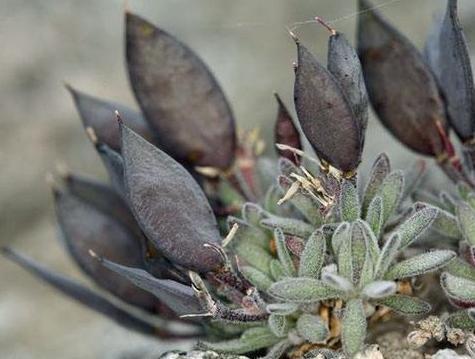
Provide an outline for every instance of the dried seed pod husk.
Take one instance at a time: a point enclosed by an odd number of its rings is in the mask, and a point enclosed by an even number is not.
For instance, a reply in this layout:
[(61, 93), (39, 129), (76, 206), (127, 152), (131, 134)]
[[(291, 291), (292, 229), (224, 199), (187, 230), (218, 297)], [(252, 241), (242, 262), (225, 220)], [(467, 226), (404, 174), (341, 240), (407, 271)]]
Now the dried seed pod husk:
[(198, 272), (208, 272), (223, 266), (223, 258), (217, 250), (207, 245), (217, 246), (220, 240), (216, 219), (208, 202), (202, 190), (188, 172), (178, 163), (165, 153), (148, 142), (123, 124), (121, 124), (122, 152), (124, 160), (125, 185), (130, 206), (138, 223), (146, 236), (161, 253), (172, 262)]
[[(275, 97), (278, 104), (278, 111), (276, 120), (274, 128), (274, 140), (276, 144), (283, 144), (300, 150), (302, 149), (302, 145), (299, 132), (290, 113), (278, 94), (274, 93)], [(278, 155), (288, 159), (293, 162), (297, 165), (301, 162), (295, 154), (288, 151), (277, 149)]]
[(426, 57), (439, 82), (447, 104), (447, 110), (451, 126), (459, 137), (463, 142), (472, 141), (475, 130), (475, 95), (474, 82), (468, 46), (462, 27), (457, 14), (458, 0), (447, 0), (447, 8), (444, 17), (437, 22), (427, 42), (425, 51)]
[(193, 50), (166, 32), (137, 15), (126, 12), (126, 56), (130, 82), (138, 102), (147, 120), (157, 133), (162, 149), (180, 162), (201, 166), (209, 166), (226, 169), (233, 163), (236, 144), (234, 118), (232, 112), (223, 92), (209, 69)]
[(400, 141), (413, 150), (421, 154), (432, 156), (441, 156), (444, 152), (444, 146), (437, 124), (447, 130), (447, 123), (445, 106), (434, 75), (415, 46), (383, 18), (376, 9), (372, 7), (369, 1), (360, 0), (360, 10), (358, 29), (358, 50), (364, 74), (367, 89), (370, 100), (383, 125)]
[(356, 169), (361, 160), (362, 149), (361, 126), (356, 117), (352, 107), (334, 76), (323, 66), (319, 63), (306, 47), (296, 40), (298, 56), (298, 65), (295, 75), (294, 94), (295, 106), (300, 124), (304, 133), (316, 152), (319, 158), (336, 168), (344, 172), (351, 172)]
[(153, 144), (158, 145), (157, 138), (152, 129), (140, 113), (123, 105), (88, 95), (75, 89), (69, 85), (66, 86), (72, 96), (78, 112), (85, 128), (89, 127), (93, 129), (98, 142), (105, 144), (115, 151), (120, 152), (120, 135), (116, 124), (115, 115), (116, 110), (120, 113), (125, 123), (136, 132)]
[(113, 260), (131, 266), (145, 268), (140, 240), (124, 223), (120, 221), (112, 214), (108, 213), (81, 199), (70, 192), (55, 190), (54, 194), (56, 213), (63, 240), (69, 252), (80, 268), (100, 286), (124, 301), (150, 311), (154, 310), (157, 304), (156, 298), (125, 280), (119, 276), (105, 269), (89, 255), (89, 249)]

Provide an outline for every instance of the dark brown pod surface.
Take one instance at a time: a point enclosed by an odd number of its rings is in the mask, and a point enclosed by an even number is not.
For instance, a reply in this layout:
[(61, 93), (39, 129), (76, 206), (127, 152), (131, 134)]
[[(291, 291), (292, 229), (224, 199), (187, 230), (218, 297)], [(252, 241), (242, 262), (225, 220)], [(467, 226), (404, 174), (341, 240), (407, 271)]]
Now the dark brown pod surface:
[(447, 103), (447, 109), (451, 125), (461, 140), (465, 142), (472, 139), (475, 131), (475, 97), (474, 82), (469, 53), (466, 40), (457, 13), (457, 0), (448, 0), (446, 13), (442, 20), (437, 23), (428, 39), (426, 47), (426, 57), (432, 69), (436, 75)]
[(120, 137), (116, 122), (115, 110), (120, 113), (125, 123), (136, 132), (149, 141), (157, 145), (156, 138), (151, 128), (140, 113), (125, 106), (111, 101), (108, 101), (94, 97), (74, 89), (70, 86), (66, 86), (72, 96), (81, 119), (85, 128), (90, 127), (94, 130), (96, 136), (99, 143), (104, 143), (114, 150), (120, 153)]
[(296, 40), (298, 53), (298, 65), (295, 73), (294, 96), (296, 112), (303, 131), (309, 141), (315, 150), (320, 159), (345, 172), (354, 170), (360, 162), (362, 149), (361, 130), (352, 108), (333, 75), (315, 59), (313, 55), (300, 43)]
[(200, 166), (210, 166), (226, 169), (233, 163), (235, 148), (235, 126), (232, 112), (223, 92), (212, 74), (200, 58), (187, 46), (172, 36), (137, 15), (126, 13), (126, 56), (130, 82), (138, 102), (144, 113), (147, 120), (156, 130), (163, 150), (179, 161)]
[(207, 199), (199, 186), (187, 171), (178, 163), (162, 151), (149, 143), (124, 125), (121, 125), (122, 139), (122, 145), (125, 173), (125, 185), (130, 205), (135, 216), (140, 226), (147, 237), (161, 253), (171, 261), (190, 269), (200, 272), (208, 272), (221, 266), (222, 259), (218, 252), (204, 245), (208, 243), (219, 243), (220, 237), (216, 220)]
[(342, 90), (345, 94), (352, 107), (356, 117), (358, 119), (361, 132), (361, 139), (364, 143), (365, 132), (368, 120), (368, 116), (369, 102), (360, 61), (356, 51), (343, 34), (337, 32), (329, 38), (328, 57), (327, 69), (331, 72), (338, 82)]
[(123, 264), (136, 267), (144, 267), (141, 245), (139, 241), (129, 229), (113, 217), (108, 215), (70, 193), (56, 190), (55, 195), (55, 203), (56, 213), (62, 236), (70, 253), (81, 269), (99, 285), (124, 301), (150, 311), (154, 309), (157, 303), (156, 298), (148, 293), (138, 288), (127, 280), (103, 267), (99, 262), (90, 256), (89, 250), (92, 250), (100, 255)]
[(445, 109), (435, 78), (419, 51), (406, 38), (387, 22), (381, 16), (371, 5), (368, 1), (360, 0), (360, 10), (358, 33), (358, 50), (363, 69), (366, 85), (371, 102), (383, 125), (398, 139), (410, 148), (422, 154), (433, 156), (443, 153), (443, 146), (436, 124), (438, 120), (443, 127), (447, 128)]
[[(275, 93), (275, 97), (277, 101), (278, 105), (278, 111), (274, 129), (274, 140), (276, 144), (282, 144), (298, 149), (302, 149), (300, 134), (287, 108), (277, 93)], [(277, 149), (279, 156), (287, 158), (293, 162), (298, 165), (299, 161), (297, 157), (292, 153), (288, 151)]]

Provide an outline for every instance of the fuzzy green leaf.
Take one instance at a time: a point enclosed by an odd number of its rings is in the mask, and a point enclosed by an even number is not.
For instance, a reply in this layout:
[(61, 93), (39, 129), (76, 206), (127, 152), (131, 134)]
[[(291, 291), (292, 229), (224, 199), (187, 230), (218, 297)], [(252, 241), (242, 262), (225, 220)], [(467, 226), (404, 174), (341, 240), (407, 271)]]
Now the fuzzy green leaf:
[(377, 238), (380, 236), (383, 224), (383, 202), (382, 197), (376, 195), (370, 203), (367, 211), (366, 220)]
[(397, 232), (398, 232), (401, 239), (400, 249), (403, 249), (409, 246), (417, 240), (432, 224), (438, 215), (438, 210), (434, 207), (428, 207), (420, 210), (414, 213), (410, 218), (405, 221), (397, 228)]
[(475, 267), (471, 266), (470, 264), (458, 257), (453, 260), (446, 266), (444, 270), (451, 274), (455, 276), (464, 278), (470, 280), (475, 281)]
[(464, 238), (472, 245), (475, 245), (475, 210), (466, 203), (464, 201), (458, 205), (456, 210), (459, 226)]
[(367, 324), (365, 314), (363, 307), (363, 302), (359, 299), (351, 299), (346, 305), (342, 322), (342, 332), (341, 337), (343, 349), (346, 355), (352, 357), (361, 350), (366, 336)]
[[(353, 282), (355, 285), (359, 283), (362, 277), (362, 273), (366, 262), (370, 256), (369, 250), (367, 246), (367, 241), (365, 237), (363, 226), (360, 222), (354, 222), (352, 226), (351, 239), (351, 251), (352, 269), (352, 273), (351, 277)], [(365, 269), (368, 269), (367, 265)]]
[(232, 241), (233, 245), (233, 250), (243, 262), (248, 264), (264, 273), (269, 274), (271, 269), (269, 268), (270, 262), (273, 258), (271, 254), (263, 248), (253, 243), (250, 239), (246, 238), (245, 240), (244, 238), (238, 241)]
[(339, 275), (348, 279), (352, 281), (353, 273), (352, 248), (351, 238), (350, 240), (344, 241), (340, 244), (337, 259), (338, 271)]
[(279, 342), (270, 348), (267, 353), (262, 359), (278, 359), (282, 358), (285, 353), (292, 345), (292, 343), (288, 340), (286, 339)]
[(376, 263), (378, 259), (380, 254), (380, 250), (377, 238), (367, 222), (362, 220), (358, 220), (358, 222), (361, 226), (363, 230), (363, 233), (365, 237), (366, 245), (369, 251), (371, 259), (372, 259), (373, 263)]
[(371, 170), (370, 176), (365, 188), (364, 192), (362, 208), (364, 214), (366, 215), (371, 202), (378, 192), (381, 185), (386, 177), (390, 171), (390, 162), (388, 157), (385, 153), (381, 153), (377, 158), (374, 163)]
[[(461, 234), (458, 225), (457, 221), (455, 216), (448, 212), (440, 209), (439, 208), (437, 217), (434, 221), (431, 227), (433, 229), (440, 234), (452, 238), (460, 238)], [(422, 206), (432, 207), (432, 206), (424, 204)]]
[(404, 187), (404, 176), (402, 171), (398, 170), (391, 173), (386, 177), (381, 185), (378, 195), (382, 196), (383, 202), (383, 223), (386, 223), (389, 218), (394, 214), (397, 209), (399, 205), (400, 200), (402, 196)]
[(350, 222), (354, 221), (360, 217), (360, 206), (357, 188), (352, 182), (348, 181), (344, 181), (342, 185), (339, 201), (339, 208), (341, 220)]
[(441, 275), (441, 285), (448, 297), (455, 299), (459, 301), (466, 301), (471, 302), (475, 301), (475, 282), (470, 280), (454, 276), (446, 272)]
[(232, 240), (229, 244), (230, 247), (234, 247), (234, 245), (238, 244), (242, 241), (254, 244), (265, 249), (269, 248), (270, 237), (263, 229), (256, 227), (245, 221), (232, 216), (227, 217), (227, 223), (230, 230), (234, 224), (239, 225)]
[(428, 303), (418, 298), (404, 295), (397, 294), (381, 299), (377, 300), (377, 303), (388, 307), (395, 311), (396, 313), (407, 316), (420, 316), (428, 313), (431, 309), (431, 305)]
[(294, 303), (312, 303), (327, 299), (339, 298), (343, 295), (342, 291), (337, 290), (316, 279), (303, 277), (299, 278), (287, 278), (275, 283), (269, 288), (268, 293), (278, 299)]
[(389, 268), (388, 272), (384, 276), (385, 279), (393, 280), (397, 279), (408, 278), (437, 270), (448, 264), (452, 259), (456, 257), (456, 253), (449, 250), (435, 250), (415, 256), (398, 263)]
[(349, 242), (350, 238), (350, 224), (347, 222), (342, 222), (336, 229), (333, 234), (332, 237), (331, 241), (332, 249), (335, 256), (339, 253), (340, 245), (345, 242)]
[(352, 283), (347, 279), (334, 273), (332, 273), (328, 271), (327, 271), (322, 274), (322, 281), (329, 286), (334, 288), (345, 293), (349, 293), (349, 292), (353, 291), (354, 287)]
[(453, 313), (447, 318), (446, 323), (449, 327), (454, 328), (458, 328), (464, 330), (471, 330), (475, 329), (475, 319), (474, 321), (470, 315), (469, 316), (468, 310), (460, 310), (460, 311)]
[(392, 281), (375, 281), (370, 283), (364, 287), (362, 293), (366, 296), (370, 298), (377, 299), (386, 297), (395, 294), (397, 287), (396, 283)]
[(258, 270), (253, 267), (247, 266), (240, 267), (240, 271), (249, 282), (255, 286), (255, 287), (261, 291), (265, 291), (272, 285), (273, 281), (268, 275)]
[(287, 235), (293, 235), (302, 238), (308, 238), (314, 229), (312, 225), (297, 219), (280, 217), (276, 216), (272, 216), (268, 218), (261, 221), (261, 225), (267, 228), (272, 229), (279, 228)]
[(272, 333), (268, 327), (258, 327), (246, 330), (239, 339), (217, 342), (200, 342), (197, 346), (207, 349), (216, 351), (237, 354), (242, 354), (254, 351), (271, 346), (277, 343), (280, 340)]
[(280, 338), (285, 337), (289, 329), (289, 322), (286, 316), (273, 313), (269, 317), (268, 321), (268, 325), (270, 329), (274, 335)]
[(319, 343), (324, 342), (327, 337), (329, 333), (326, 323), (318, 316), (310, 314), (302, 314), (297, 321), (296, 325), (298, 334), (307, 341), (311, 343)]
[(247, 202), (242, 206), (242, 210), (241, 211), (243, 220), (253, 226), (257, 227), (260, 225), (260, 221), (268, 216), (262, 208), (258, 205), (253, 203)]
[(284, 234), (280, 228), (276, 228), (274, 232), (274, 236), (277, 249), (277, 254), (287, 276), (296, 276), (296, 270), (290, 253), (287, 247)]
[(319, 278), (324, 261), (325, 257), (326, 249), (326, 240), (324, 235), (321, 230), (317, 230), (310, 236), (300, 257), (299, 272), (299, 277), (306, 277)]
[(400, 236), (396, 233), (391, 236), (386, 242), (383, 247), (380, 255), (375, 267), (375, 279), (379, 279), (383, 277), (394, 259), (397, 253), (400, 246)]
[(271, 276), (277, 281), (282, 279), (286, 277), (285, 271), (283, 266), (279, 260), (275, 259), (274, 259), (270, 261), (269, 266)]

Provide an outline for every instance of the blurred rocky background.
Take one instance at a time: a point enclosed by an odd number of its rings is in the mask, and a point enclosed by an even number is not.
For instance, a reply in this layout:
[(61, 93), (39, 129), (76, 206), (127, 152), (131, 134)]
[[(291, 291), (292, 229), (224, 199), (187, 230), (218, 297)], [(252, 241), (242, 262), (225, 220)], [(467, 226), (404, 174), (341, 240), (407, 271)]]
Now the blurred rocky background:
[[(69, 95), (63, 87), (64, 82), (91, 94), (120, 101), (135, 106), (129, 87), (123, 59), (123, 18), (124, 4), (122, 0), (95, 1), (91, 0), (0, 0), (0, 196), (0, 243), (13, 246), (42, 262), (74, 277), (82, 278), (56, 239), (50, 192), (43, 178), (59, 163), (65, 163), (71, 171), (105, 177), (95, 152), (86, 137)], [(290, 106), (292, 97), (293, 75), (291, 64), (295, 57), (295, 49), (285, 27), (321, 16), (353, 40), (355, 21), (355, 0), (172, 0), (140, 1), (130, 0), (127, 6), (180, 38), (198, 52), (211, 67), (224, 88), (233, 106), (239, 127), (246, 128), (259, 125), (264, 133), (270, 134), (276, 110), (272, 91), (278, 91)], [(111, 322), (83, 308), (35, 280), (16, 266), (0, 258), (0, 358), (133, 358), (136, 352), (150, 358), (177, 345), (171, 343), (161, 343), (121, 329)], [(435, 13), (444, 7), (443, 0), (383, 0), (374, 2), (404, 33), (421, 47)], [(415, 155), (403, 149), (372, 119), (367, 134), (364, 167), (368, 167), (377, 152), (386, 150), (399, 168), (409, 164)], [(324, 62), (328, 32), (312, 22), (295, 27), (295, 32)], [(473, 0), (460, 0), (460, 14), (470, 42), (475, 52), (475, 4)]]

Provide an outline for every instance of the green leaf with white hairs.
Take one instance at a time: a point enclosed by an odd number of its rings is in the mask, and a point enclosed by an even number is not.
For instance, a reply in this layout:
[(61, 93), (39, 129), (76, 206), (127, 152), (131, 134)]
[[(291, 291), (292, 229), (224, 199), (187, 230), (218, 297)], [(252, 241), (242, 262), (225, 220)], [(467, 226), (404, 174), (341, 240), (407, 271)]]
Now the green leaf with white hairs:
[(279, 342), (270, 348), (265, 356), (260, 359), (280, 359), (291, 346), (292, 348), (292, 344), (289, 340), (285, 339)]
[(451, 314), (446, 320), (445, 323), (451, 328), (458, 328), (464, 330), (471, 330), (475, 329), (475, 321), (469, 314), (469, 310), (461, 310)]
[(280, 280), (286, 277), (285, 271), (283, 266), (278, 259), (274, 259), (272, 260), (271, 260), (269, 265), (270, 273), (272, 277), (276, 281)]
[(351, 237), (351, 228), (349, 232), (349, 236), (350, 234), (349, 240), (344, 241), (340, 244), (337, 258), (338, 274), (343, 277), (347, 278), (348, 280), (352, 280), (353, 274), (352, 246)]
[(253, 226), (257, 227), (260, 225), (260, 221), (265, 218), (269, 215), (258, 205), (254, 203), (248, 202), (246, 202), (242, 207), (241, 211), (243, 220)]
[(365, 261), (361, 272), (361, 276), (358, 285), (359, 289), (365, 286), (374, 280), (374, 263), (371, 255), (369, 251), (367, 251)]
[(364, 193), (362, 204), (362, 210), (364, 215), (366, 216), (367, 211), (373, 199), (379, 191), (381, 185), (386, 177), (390, 172), (390, 164), (388, 156), (384, 153), (381, 153), (377, 158), (374, 163), (371, 170), (369, 179), (367, 183), (365, 188)]
[(379, 257), (377, 262), (375, 266), (375, 272), (374, 279), (382, 279), (398, 252), (398, 248), (400, 247), (400, 238), (398, 233), (391, 235), (384, 245), (382, 249)]
[(238, 241), (230, 241), (233, 245), (233, 251), (242, 261), (266, 274), (270, 274), (270, 270), (269, 266), (271, 261), (273, 258), (271, 254), (266, 250), (260, 246), (256, 245), (249, 239), (244, 238)]
[(362, 220), (358, 220), (358, 221), (362, 227), (364, 236), (365, 236), (366, 245), (369, 251), (373, 263), (376, 263), (378, 259), (380, 254), (380, 250), (377, 238), (367, 222)]
[(305, 277), (298, 278), (287, 278), (275, 283), (268, 289), (268, 293), (274, 297), (281, 300), (293, 303), (314, 303), (322, 300), (340, 298), (344, 293), (341, 291), (331, 287), (319, 280)]
[(287, 218), (275, 216), (272, 216), (261, 221), (261, 225), (267, 228), (272, 229), (280, 228), (286, 235), (293, 235), (302, 238), (308, 238), (314, 230), (313, 226), (303, 221), (297, 219), (291, 218)]
[(399, 294), (396, 294), (391, 296), (384, 298), (376, 300), (376, 303), (388, 307), (397, 313), (401, 315), (410, 316), (420, 316), (428, 313), (431, 309), (431, 305), (428, 303), (418, 298)]
[(472, 266), (461, 258), (457, 257), (448, 264), (444, 269), (446, 271), (451, 274), (455, 276), (460, 277), (474, 281), (475, 281), (475, 267)]
[(434, 207), (427, 207), (415, 212), (412, 216), (401, 224), (396, 230), (399, 235), (401, 239), (400, 249), (403, 249), (409, 246), (419, 239), (422, 234), (431, 226), (434, 221), (438, 216), (438, 210)]
[(342, 185), (339, 200), (339, 210), (340, 216), (342, 221), (346, 221), (350, 222), (354, 221), (360, 217), (360, 205), (358, 193), (356, 186), (350, 181), (344, 181)]
[(365, 237), (364, 228), (360, 222), (353, 222), (351, 230), (351, 249), (352, 271), (351, 277), (354, 284), (356, 285), (359, 283), (362, 276), (362, 272), (366, 261), (369, 257), (369, 250), (367, 247), (367, 241)]
[(298, 304), (292, 303), (271, 303), (266, 306), (266, 311), (271, 314), (288, 315), (292, 314), (298, 310), (299, 308)]
[(443, 289), (447, 296), (456, 300), (464, 302), (475, 302), (475, 282), (470, 280), (454, 276), (446, 272), (444, 272), (441, 276), (440, 282)]
[(265, 291), (272, 285), (273, 281), (268, 275), (258, 270), (253, 267), (248, 266), (244, 266), (240, 268), (240, 272), (243, 274), (246, 279), (260, 291)]
[(243, 333), (239, 339), (217, 342), (199, 342), (198, 347), (205, 349), (235, 354), (242, 354), (250, 352), (269, 347), (280, 341), (280, 339), (273, 334), (268, 327), (257, 327), (248, 329)]
[(346, 278), (345, 278), (337, 274), (329, 272), (324, 272), (322, 275), (322, 282), (323, 282), (329, 286), (334, 288), (347, 294), (353, 291), (354, 289), (353, 283)]
[(364, 344), (367, 328), (367, 323), (362, 300), (358, 299), (353, 299), (348, 301), (345, 308), (342, 323), (342, 328), (341, 339), (344, 353), (351, 358), (361, 350)]
[(334, 232), (331, 239), (331, 243), (333, 252), (335, 256), (339, 253), (340, 245), (345, 242), (349, 242), (350, 238), (350, 223), (346, 222), (341, 222), (338, 226)]
[(435, 250), (429, 252), (420, 254), (400, 262), (390, 267), (384, 277), (386, 279), (391, 280), (409, 278), (437, 270), (443, 267), (456, 257), (456, 253), (449, 250)]
[(466, 203), (462, 201), (457, 207), (456, 212), (460, 229), (462, 233), (465, 240), (471, 245), (475, 245), (475, 210)]
[(383, 201), (381, 196), (375, 196), (369, 205), (366, 216), (366, 220), (377, 238), (380, 236), (382, 230), (383, 224)]
[[(447, 237), (454, 238), (460, 238), (462, 234), (459, 229), (456, 217), (450, 213), (442, 209), (438, 209), (438, 215), (432, 224), (431, 228), (440, 234)], [(429, 205), (423, 204), (421, 205), (428, 207), (433, 207)], [(416, 202), (416, 207), (418, 204)]]
[(281, 315), (273, 313), (269, 316), (268, 321), (268, 325), (270, 329), (274, 335), (280, 338), (285, 337), (290, 327), (290, 325), (289, 321), (285, 315)]
[[(316, 227), (320, 227), (323, 223), (322, 215), (320, 210), (321, 204), (319, 203), (312, 197), (302, 188), (298, 188), (289, 200), (292, 204), (310, 223)], [(287, 193), (293, 184), (295, 182), (288, 177), (284, 176), (279, 176), (278, 181), (280, 187), (283, 193)]]
[(274, 230), (274, 237), (276, 245), (278, 258), (284, 269), (285, 274), (288, 276), (296, 276), (296, 271), (290, 252), (287, 247), (286, 243), (285, 236), (281, 229), (278, 228)]
[(329, 332), (326, 324), (321, 317), (315, 315), (309, 314), (302, 314), (297, 321), (296, 327), (299, 335), (307, 341), (314, 344), (324, 342), (328, 336)]
[(397, 289), (397, 284), (393, 281), (374, 281), (365, 286), (362, 291), (362, 294), (369, 298), (378, 299), (390, 296), (395, 294)]
[(321, 270), (325, 259), (326, 247), (326, 238), (321, 230), (316, 230), (310, 237), (307, 241), (304, 249), (300, 257), (299, 271), (298, 273), (300, 277), (305, 277), (320, 278)]
[(262, 229), (254, 226), (245, 221), (235, 217), (229, 216), (227, 220), (228, 226), (230, 230), (234, 224), (239, 225), (232, 239), (227, 246), (233, 248), (235, 244), (237, 244), (243, 241), (247, 243), (252, 243), (263, 248), (267, 250), (269, 245), (270, 236)]
[(383, 203), (383, 224), (385, 224), (390, 217), (395, 213), (398, 207), (403, 194), (404, 184), (404, 176), (402, 171), (398, 170), (389, 174), (384, 180), (380, 187), (378, 194), (382, 197)]

